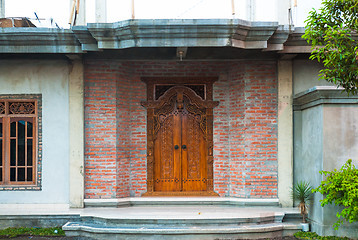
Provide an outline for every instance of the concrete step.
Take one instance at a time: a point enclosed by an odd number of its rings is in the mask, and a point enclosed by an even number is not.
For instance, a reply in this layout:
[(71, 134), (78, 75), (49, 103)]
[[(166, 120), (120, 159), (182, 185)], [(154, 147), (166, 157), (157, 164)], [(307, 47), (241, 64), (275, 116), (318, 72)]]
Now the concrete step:
[(284, 209), (276, 207), (246, 207), (209, 205), (193, 206), (174, 205), (170, 206), (140, 206), (116, 208), (86, 208), (81, 214), (80, 221), (70, 221), (63, 226), (67, 236), (73, 236), (90, 237), (94, 239), (252, 239), (288, 236), (301, 229), (300, 223), (296, 221), (284, 221), (286, 214), (291, 217), (286, 219), (295, 219), (298, 212), (293, 209)]
[(63, 227), (67, 236), (75, 236), (90, 237), (94, 239), (166, 239), (252, 239), (269, 238), (289, 236), (301, 229), (300, 224), (286, 223), (254, 224), (246, 224), (234, 226), (225, 226), (225, 224), (215, 226), (211, 225), (193, 226), (175, 226), (164, 224), (159, 224), (151, 227), (138, 225), (139, 226), (104, 226), (102, 225), (84, 222), (68, 222)]
[(94, 217), (81, 217), (80, 221), (72, 222), (80, 225), (83, 224), (100, 226), (109, 227), (116, 227), (118, 226), (126, 228), (134, 228), (140, 226), (147, 228), (157, 228), (158, 226), (173, 227), (181, 227), (185, 226), (198, 228), (201, 227), (208, 227), (212, 226), (219, 227), (223, 226), (228, 227), (236, 227), (242, 225), (248, 226), (249, 225), (259, 225), (277, 223), (283, 223), (278, 219), (282, 220), (282, 216), (273, 217), (249, 218), (230, 218), (202, 219), (196, 218), (198, 219), (110, 219)]
[(113, 207), (136, 206), (157, 206), (182, 205), (186, 206), (193, 205), (191, 206), (200, 205), (207, 205), (230, 206), (255, 207), (259, 206), (270, 207), (279, 207), (279, 199), (245, 199), (229, 197), (221, 198), (223, 197), (127, 197), (129, 198), (107, 199), (85, 199), (84, 202), (86, 208), (91, 207)]

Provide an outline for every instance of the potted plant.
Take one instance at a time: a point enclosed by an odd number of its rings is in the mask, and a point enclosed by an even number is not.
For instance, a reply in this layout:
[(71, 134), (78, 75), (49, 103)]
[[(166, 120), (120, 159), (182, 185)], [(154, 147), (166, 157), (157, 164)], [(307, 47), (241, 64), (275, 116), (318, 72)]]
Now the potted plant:
[(292, 192), (292, 196), (293, 200), (299, 202), (298, 207), (302, 216), (302, 231), (306, 231), (305, 232), (309, 231), (309, 225), (306, 220), (306, 216), (308, 213), (308, 203), (312, 198), (312, 188), (309, 182), (301, 181), (293, 185)]

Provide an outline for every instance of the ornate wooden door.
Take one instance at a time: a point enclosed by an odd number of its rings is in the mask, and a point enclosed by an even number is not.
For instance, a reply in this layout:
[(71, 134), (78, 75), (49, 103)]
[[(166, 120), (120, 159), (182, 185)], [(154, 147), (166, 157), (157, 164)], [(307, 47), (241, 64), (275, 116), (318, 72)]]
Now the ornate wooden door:
[(157, 127), (154, 136), (154, 191), (159, 192), (180, 192), (207, 191), (207, 157), (206, 152), (207, 146), (205, 134), (206, 130), (206, 109), (201, 109), (191, 103), (191, 100), (181, 92), (177, 92), (171, 99), (160, 108), (155, 110), (155, 114), (157, 118)]
[[(147, 108), (147, 160), (147, 193), (143, 194), (148, 196), (159, 195), (217, 195), (213, 190), (213, 157), (212, 152), (213, 146), (212, 133), (213, 125), (212, 108), (218, 105), (218, 102), (207, 99), (205, 95), (200, 96), (192, 89), (184, 84), (177, 86), (173, 85), (168, 87), (160, 97), (149, 96), (147, 101), (141, 104)], [(147, 81), (148, 95), (152, 92), (154, 84)]]

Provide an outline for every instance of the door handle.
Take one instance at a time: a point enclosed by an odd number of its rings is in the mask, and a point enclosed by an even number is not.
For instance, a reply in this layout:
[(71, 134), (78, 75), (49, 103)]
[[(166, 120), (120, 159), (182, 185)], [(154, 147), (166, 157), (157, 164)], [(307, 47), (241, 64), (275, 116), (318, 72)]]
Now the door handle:
[(174, 149), (179, 149), (179, 147), (180, 146), (176, 145), (175, 144)]
[(182, 149), (186, 149), (187, 148), (186, 145), (182, 145)]

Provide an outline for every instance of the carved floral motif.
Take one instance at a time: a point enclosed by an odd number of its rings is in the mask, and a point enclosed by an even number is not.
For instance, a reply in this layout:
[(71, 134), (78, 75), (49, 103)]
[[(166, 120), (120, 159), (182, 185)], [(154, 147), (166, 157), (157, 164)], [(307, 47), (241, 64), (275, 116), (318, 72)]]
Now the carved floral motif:
[(164, 120), (160, 132), (161, 136), (161, 150), (160, 154), (162, 155), (161, 158), (161, 178), (168, 179), (170, 179), (173, 175), (174, 165), (173, 150), (172, 152), (173, 146), (173, 117), (172, 115), (170, 116)]
[(9, 105), (9, 114), (35, 114), (35, 103), (33, 102), (10, 102)]
[(188, 135), (187, 133), (188, 151), (188, 178), (191, 179), (196, 179), (200, 178), (200, 170), (199, 172), (200, 164), (200, 160), (201, 158), (199, 149), (200, 147), (200, 139), (199, 139), (202, 135), (198, 127), (198, 123), (194, 117), (192, 116), (188, 116), (187, 127), (186, 125), (187, 129)]
[(5, 114), (5, 103), (1, 102), (0, 103), (0, 114)]

